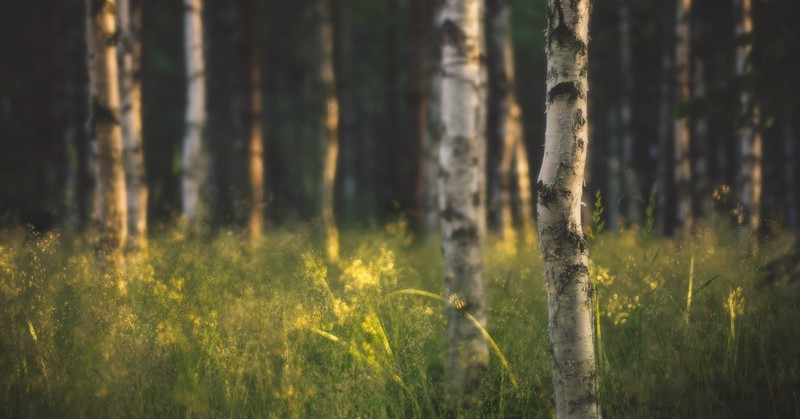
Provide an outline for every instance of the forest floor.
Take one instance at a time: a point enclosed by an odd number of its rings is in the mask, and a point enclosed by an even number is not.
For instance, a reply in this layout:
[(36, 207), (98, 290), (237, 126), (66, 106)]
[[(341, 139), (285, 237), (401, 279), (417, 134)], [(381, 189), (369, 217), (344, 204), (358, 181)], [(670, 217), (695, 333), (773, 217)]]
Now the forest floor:
[[(37, 234), (23, 228), (0, 233), (0, 417), (452, 417), (442, 400), (446, 343), (439, 243), (414, 240), (400, 221), (380, 229), (343, 231), (340, 262), (325, 261), (321, 238), (314, 232), (269, 231), (263, 244), (253, 247), (236, 232), (223, 231), (206, 238), (192, 238), (171, 227), (154, 233), (148, 250), (114, 271), (97, 267), (88, 241), (66, 231)], [(706, 225), (680, 244), (635, 228), (620, 232), (595, 234), (590, 241), (591, 275), (595, 283), (601, 395), (605, 416), (631, 418), (800, 417), (800, 280), (779, 276), (766, 281), (764, 265), (790, 250), (794, 238), (788, 234), (776, 235), (756, 254), (741, 244), (735, 231)], [(488, 331), (496, 345), (483, 386), (484, 409), (466, 416), (546, 418), (554, 417), (543, 271), (538, 246), (491, 238), (486, 242), (485, 277), (489, 308)]]

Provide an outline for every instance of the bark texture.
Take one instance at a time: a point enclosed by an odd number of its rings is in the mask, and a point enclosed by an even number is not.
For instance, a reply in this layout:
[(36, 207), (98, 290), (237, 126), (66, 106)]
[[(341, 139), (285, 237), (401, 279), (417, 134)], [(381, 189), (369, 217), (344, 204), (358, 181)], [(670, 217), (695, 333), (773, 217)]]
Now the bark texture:
[(122, 160), (122, 135), (120, 125), (120, 106), (117, 53), (114, 38), (116, 33), (115, 0), (86, 0), (87, 18), (88, 62), (91, 100), (90, 115), (91, 138), (94, 144), (97, 166), (97, 187), (98, 217), (100, 232), (98, 247), (103, 252), (107, 252), (115, 256), (121, 256), (127, 237), (127, 213), (125, 176)]
[[(690, 131), (688, 119), (679, 115), (675, 120), (673, 134), (673, 167), (674, 185), (676, 193), (676, 222), (679, 233), (684, 233), (691, 230), (693, 223), (692, 184), (692, 174), (690, 146)], [(675, 43), (676, 104), (686, 104), (690, 98), (690, 50), (691, 40), (690, 17), (692, 4), (691, 0), (676, 0)]]
[(327, 255), (332, 260), (338, 260), (339, 254), (339, 236), (334, 214), (334, 197), (339, 148), (339, 109), (334, 68), (333, 27), (329, 0), (320, 0), (318, 4), (320, 16), (320, 47), (319, 68), (324, 98), (324, 106), (321, 115), (321, 141), (324, 151), (322, 195), (322, 217), (325, 230)]
[(247, 163), (250, 194), (248, 214), (248, 232), (253, 243), (261, 240), (263, 235), (264, 213), (264, 150), (261, 117), (263, 103), (261, 87), (261, 71), (258, 36), (258, 4), (256, 0), (240, 0), (240, 16), (245, 32), (244, 64), (247, 70), (245, 91), (244, 116), (247, 135)]
[(208, 161), (204, 136), (206, 124), (206, 96), (204, 50), (202, 22), (202, 0), (184, 0), (184, 28), (185, 58), (187, 77), (187, 102), (185, 136), (183, 142), (182, 165), (182, 198), (183, 212), (190, 224), (201, 222), (206, 215), (205, 200), (204, 196), (208, 179), (207, 167)]
[(127, 194), (128, 228), (128, 247), (133, 250), (145, 248), (147, 243), (147, 215), (148, 191), (143, 151), (141, 93), (141, 43), (140, 39), (141, 21), (141, 0), (119, 0), (117, 9), (120, 37), (120, 93), (122, 105), (121, 114), (123, 146), (123, 154)]
[[(760, 129), (760, 121), (759, 108), (753, 99), (748, 86), (744, 85), (742, 89), (740, 100), (742, 123), (738, 134), (740, 166), (737, 181), (738, 204), (737, 213), (737, 221), (739, 225), (744, 227), (743, 231), (755, 232), (759, 229), (760, 218), (762, 183), (762, 141)], [(752, 49), (752, 43), (745, 38), (751, 34), (753, 29), (751, 4), (751, 0), (735, 0), (738, 17), (736, 29), (736, 35), (740, 42), (736, 55), (736, 75), (742, 80), (748, 79), (752, 71), (750, 56)]]
[(440, 22), (442, 36), (441, 105), (443, 128), (439, 157), (439, 204), (446, 294), (450, 303), (447, 308), (448, 326), (448, 354), (446, 364), (447, 392), (451, 401), (457, 403), (462, 407), (473, 408), (480, 404), (479, 386), (488, 365), (488, 344), (482, 333), (471, 321), (470, 316), (482, 325), (486, 324), (482, 253), (485, 224), (485, 173), (484, 169), (485, 149), (485, 75), (482, 43), (482, 2), (478, 0), (448, 0), (444, 5)]
[(559, 418), (599, 418), (601, 414), (597, 398), (595, 354), (595, 335), (592, 297), (593, 287), (589, 277), (587, 244), (581, 225), (581, 202), (588, 137), (587, 116), (588, 72), (588, 31), (590, 4), (589, 0), (548, 0), (547, 57), (547, 80), (545, 149), (542, 166), (538, 179), (538, 220), (540, 244), (543, 256), (548, 295), (549, 326), (556, 410)]

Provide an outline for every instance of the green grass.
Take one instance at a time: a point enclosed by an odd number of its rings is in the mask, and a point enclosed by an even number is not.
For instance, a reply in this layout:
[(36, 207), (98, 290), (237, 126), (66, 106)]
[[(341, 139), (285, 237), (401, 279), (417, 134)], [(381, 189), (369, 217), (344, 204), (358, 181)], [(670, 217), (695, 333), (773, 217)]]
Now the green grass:
[[(327, 263), (320, 239), (308, 233), (270, 231), (264, 244), (254, 249), (237, 233), (225, 232), (203, 239), (186, 237), (172, 228), (155, 233), (147, 255), (131, 259), (126, 267), (110, 272), (96, 266), (88, 242), (68, 232), (39, 235), (23, 229), (3, 231), (0, 240), (0, 417), (453, 417), (443, 400), (445, 329), (439, 244), (414, 242), (399, 222), (379, 231), (344, 231), (341, 263)], [(634, 229), (619, 233), (596, 233), (591, 244), (592, 276), (597, 285), (602, 404), (607, 418), (800, 417), (800, 283), (783, 281), (767, 284), (759, 279), (758, 267), (786, 249), (791, 238), (776, 239), (754, 257), (737, 244), (736, 235), (721, 228), (701, 228), (696, 236), (680, 245)], [(489, 417), (553, 417), (543, 273), (538, 247), (522, 248), (490, 238), (486, 246), (486, 286), (490, 306), (488, 331), (497, 346), (481, 389), (486, 401), (483, 411), (467, 414)], [(689, 271), (693, 259), (692, 302), (687, 314)]]

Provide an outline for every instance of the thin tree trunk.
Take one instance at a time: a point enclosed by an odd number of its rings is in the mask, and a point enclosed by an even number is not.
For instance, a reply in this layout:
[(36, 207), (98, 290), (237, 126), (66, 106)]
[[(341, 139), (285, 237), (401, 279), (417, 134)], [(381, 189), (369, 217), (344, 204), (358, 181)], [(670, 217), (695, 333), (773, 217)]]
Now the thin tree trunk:
[(631, 225), (640, 223), (640, 208), (641, 196), (635, 168), (634, 155), (633, 113), (632, 106), (634, 83), (634, 74), (632, 62), (631, 32), (630, 25), (630, 0), (621, 0), (618, 10), (620, 43), (620, 61), (622, 77), (622, 91), (620, 97), (620, 125), (622, 188), (624, 195), (622, 212), (627, 223)]
[(148, 193), (143, 152), (141, 99), (141, 43), (140, 39), (141, 21), (141, 0), (119, 0), (117, 14), (120, 26), (120, 60), (121, 64), (120, 79), (120, 93), (122, 104), (122, 119), (123, 154), (127, 192), (128, 230), (128, 247), (133, 250), (145, 248), (147, 243), (147, 213)]
[[(737, 182), (738, 205), (737, 212), (739, 225), (744, 226), (743, 232), (757, 232), (760, 220), (762, 181), (762, 170), (761, 166), (762, 152), (762, 141), (761, 137), (759, 108), (753, 99), (748, 86), (743, 86), (740, 98), (742, 121), (742, 125), (738, 133), (740, 166)], [(744, 38), (752, 33), (753, 28), (752, 19), (751, 0), (735, 0), (738, 14), (738, 20), (736, 28), (736, 35), (740, 42), (736, 55), (736, 75), (741, 79), (748, 79), (752, 71), (752, 66), (749, 60), (752, 48), (752, 43)]]
[(127, 238), (127, 213), (125, 176), (122, 160), (122, 135), (120, 125), (120, 106), (116, 44), (113, 40), (116, 32), (116, 24), (114, 16), (116, 5), (115, 0), (87, 0), (87, 29), (91, 107), (90, 118), (91, 135), (95, 145), (98, 183), (97, 195), (99, 204), (98, 218), (100, 226), (99, 249), (116, 259), (121, 257)]
[[(502, 238), (514, 235), (512, 200), (512, 187), (515, 180), (518, 185), (522, 175), (517, 170), (517, 177), (512, 181), (512, 170), (514, 165), (527, 170), (527, 155), (520, 155), (520, 149), (525, 150), (520, 111), (515, 94), (515, 77), (511, 31), (509, 0), (489, 0), (487, 4), (487, 49), (489, 60), (489, 71), (490, 89), (488, 114), (489, 118), (489, 127), (487, 139), (492, 146), (494, 158), (492, 162), (490, 191), (492, 199), (492, 208), (496, 215), (498, 232)], [(522, 223), (530, 214), (530, 191), (520, 191), (520, 197), (527, 196), (528, 211), (524, 210), (526, 203), (520, 202)]]
[(606, 194), (603, 198), (606, 204), (605, 206), (606, 224), (609, 230), (616, 230), (619, 226), (619, 206), (622, 181), (620, 140), (619, 119), (619, 114), (618, 109), (612, 105), (607, 109), (608, 119), (608, 178), (607, 182), (608, 186)]
[(466, 408), (474, 408), (480, 405), (479, 386), (488, 366), (488, 345), (486, 339), (470, 318), (486, 326), (482, 252), (485, 224), (484, 170), (485, 148), (484, 94), (485, 76), (482, 59), (482, 2), (478, 0), (448, 0), (442, 10), (441, 29), (443, 38), (442, 47), (442, 79), (441, 104), (443, 132), (439, 156), (439, 204), (446, 294), (450, 303), (447, 308), (448, 322), (447, 390), (450, 400)]
[(658, 166), (657, 190), (658, 198), (658, 225), (662, 234), (669, 234), (673, 227), (671, 198), (673, 194), (671, 188), (671, 144), (670, 131), (671, 107), (672, 63), (671, 36), (667, 36), (671, 29), (669, 14), (663, 12), (662, 19), (662, 29), (664, 33), (661, 54), (661, 72), (659, 84), (658, 123), (658, 146), (651, 148), (651, 158)]
[(797, 181), (795, 168), (796, 162), (796, 139), (793, 127), (791, 121), (785, 121), (783, 128), (784, 154), (783, 170), (785, 183), (786, 193), (787, 221), (792, 228), (798, 226), (798, 216)]
[[(708, 129), (707, 116), (703, 113), (694, 123), (694, 140), (695, 155), (693, 172), (694, 182), (694, 200), (700, 215), (706, 214), (711, 206), (711, 199), (712, 195), (711, 188), (709, 164), (710, 154), (710, 140), (708, 134)], [(694, 65), (694, 94), (696, 98), (703, 98), (706, 94), (706, 73), (705, 58), (700, 54), (695, 54)]]
[(261, 119), (263, 103), (262, 99), (260, 53), (258, 30), (258, 4), (256, 0), (240, 0), (240, 16), (245, 32), (245, 68), (247, 72), (245, 87), (245, 101), (244, 105), (245, 119), (245, 126), (248, 134), (247, 149), (248, 175), (250, 191), (248, 222), (248, 230), (251, 241), (258, 243), (263, 238), (264, 210), (264, 156), (263, 135)]
[(589, 278), (587, 243), (581, 227), (581, 202), (588, 137), (587, 127), (588, 63), (588, 33), (590, 0), (549, 0), (546, 49), (548, 61), (546, 128), (544, 157), (538, 180), (538, 226), (548, 292), (548, 303), (553, 379), (557, 414), (559, 418), (597, 418), (601, 416), (597, 394), (597, 369), (595, 363), (595, 335), (592, 297), (593, 286)]
[[(673, 133), (674, 155), (674, 182), (676, 193), (676, 221), (679, 233), (683, 234), (691, 230), (693, 223), (692, 184), (690, 142), (690, 132), (688, 118), (679, 115), (675, 120)], [(691, 0), (678, 0), (676, 4), (676, 31), (675, 60), (677, 104), (686, 104), (690, 98), (690, 47), (691, 41), (690, 18), (692, 4)]]
[(182, 198), (183, 212), (190, 224), (196, 224), (203, 221), (207, 214), (205, 194), (208, 180), (208, 175), (207, 171), (208, 161), (204, 136), (206, 123), (206, 98), (204, 52), (202, 21), (202, 0), (184, 0), (184, 35), (187, 82), (187, 102), (185, 136), (183, 142), (182, 171)]
[(518, 127), (520, 131), (513, 135), (517, 137), (514, 160), (518, 197), (519, 228), (522, 234), (523, 242), (528, 245), (533, 245), (536, 235), (533, 220), (533, 208), (528, 155), (522, 131), (521, 116), (521, 110), (515, 100), (512, 104), (510, 118), (518, 120), (510, 124), (511, 127)]
[(324, 160), (322, 194), (322, 215), (326, 238), (326, 248), (329, 259), (338, 261), (339, 253), (339, 236), (334, 214), (334, 204), (335, 184), (339, 147), (339, 110), (334, 69), (333, 30), (329, 0), (320, 0), (318, 4), (320, 16), (320, 75), (323, 89), (324, 101), (324, 108), (321, 115), (322, 143), (324, 150)]

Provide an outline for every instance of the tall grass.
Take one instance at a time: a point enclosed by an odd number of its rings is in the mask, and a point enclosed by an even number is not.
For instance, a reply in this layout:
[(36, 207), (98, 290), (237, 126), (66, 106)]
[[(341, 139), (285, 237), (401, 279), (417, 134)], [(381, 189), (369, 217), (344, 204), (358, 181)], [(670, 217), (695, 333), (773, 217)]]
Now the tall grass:
[[(340, 263), (326, 262), (322, 241), (311, 234), (272, 230), (264, 244), (255, 248), (237, 232), (221, 232), (211, 238), (186, 238), (178, 229), (165, 229), (154, 236), (147, 255), (131, 259), (125, 267), (111, 271), (96, 265), (88, 242), (66, 231), (41, 235), (22, 229), (3, 231), (0, 240), (0, 417), (447, 417), (455, 415), (443, 400), (444, 360), (447, 342), (438, 243), (415, 242), (399, 222), (380, 230), (343, 232)], [(591, 274), (597, 287), (598, 329), (602, 336), (600, 351), (602, 403), (607, 417), (797, 417), (800, 413), (800, 337), (797, 281), (760, 282), (758, 266), (786, 248), (786, 240), (778, 240), (754, 257), (736, 245), (735, 234), (720, 228), (701, 228), (694, 238), (679, 245), (634, 229), (616, 233), (594, 232)], [(482, 411), (464, 414), (488, 417), (553, 417), (544, 279), (538, 249), (490, 238), (486, 246), (486, 287), (490, 306), (488, 334), (497, 346), (481, 389), (486, 401)], [(691, 322), (684, 321), (693, 255)]]

